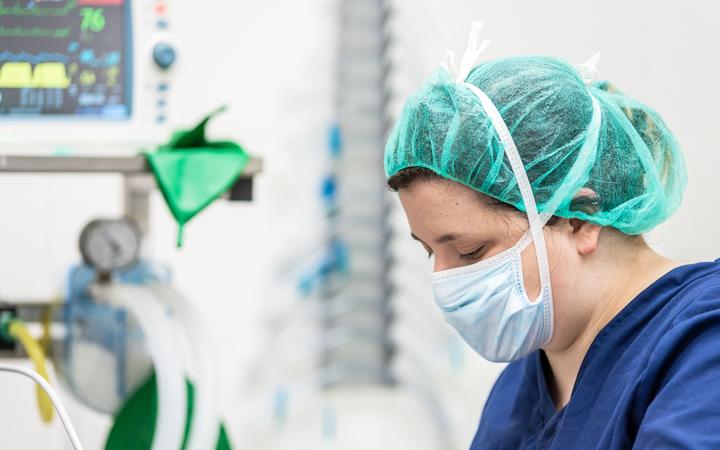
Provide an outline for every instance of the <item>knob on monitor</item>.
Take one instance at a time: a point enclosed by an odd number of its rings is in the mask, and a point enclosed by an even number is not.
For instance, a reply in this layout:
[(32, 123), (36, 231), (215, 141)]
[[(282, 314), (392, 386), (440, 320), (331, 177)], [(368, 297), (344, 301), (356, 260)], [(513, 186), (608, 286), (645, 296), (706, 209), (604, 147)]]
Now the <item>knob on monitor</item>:
[(156, 44), (153, 49), (153, 59), (155, 63), (160, 69), (165, 70), (169, 69), (172, 66), (176, 59), (176, 53), (174, 48), (169, 44), (160, 42)]

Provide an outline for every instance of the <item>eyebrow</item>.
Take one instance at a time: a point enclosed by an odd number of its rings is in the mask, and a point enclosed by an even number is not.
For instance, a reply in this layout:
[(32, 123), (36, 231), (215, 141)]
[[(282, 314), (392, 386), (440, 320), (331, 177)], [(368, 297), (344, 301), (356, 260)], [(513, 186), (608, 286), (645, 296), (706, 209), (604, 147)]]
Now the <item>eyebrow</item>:
[[(463, 235), (456, 233), (447, 233), (442, 235), (434, 241), (438, 244), (441, 244), (456, 240), (463, 237)], [(411, 237), (417, 241), (424, 243), (421, 239), (418, 238), (415, 234), (411, 232)]]

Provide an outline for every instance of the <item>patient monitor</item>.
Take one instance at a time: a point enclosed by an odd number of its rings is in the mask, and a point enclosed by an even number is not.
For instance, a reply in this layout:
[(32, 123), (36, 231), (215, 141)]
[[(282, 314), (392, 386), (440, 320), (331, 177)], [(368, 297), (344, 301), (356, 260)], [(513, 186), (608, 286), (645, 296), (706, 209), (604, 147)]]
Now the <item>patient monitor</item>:
[(172, 37), (172, 2), (163, 0), (1, 0), (0, 5), (0, 146), (13, 153), (23, 148), (52, 151), (60, 148), (96, 151), (106, 148), (134, 148), (167, 139), (171, 95), (178, 56)]

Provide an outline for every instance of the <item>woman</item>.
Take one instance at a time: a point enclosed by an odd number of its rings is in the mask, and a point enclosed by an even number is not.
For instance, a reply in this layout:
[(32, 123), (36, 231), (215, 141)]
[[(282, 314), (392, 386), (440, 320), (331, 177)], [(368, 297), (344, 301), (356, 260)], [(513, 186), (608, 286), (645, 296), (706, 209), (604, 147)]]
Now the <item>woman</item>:
[(684, 164), (677, 143), (658, 114), (601, 82), (591, 81), (589, 66), (579, 69), (554, 58), (539, 57), (504, 59), (471, 66), (483, 46), (477, 44), (477, 26), (459, 71), (451, 61), (408, 100), (387, 144), (385, 162), (390, 188), (398, 192), (413, 235), (434, 258), (433, 292), (444, 316), (474, 350), (491, 361), (509, 362), (489, 395), (471, 448), (476, 449), (611, 449), (720, 448), (720, 266), (715, 262), (683, 265), (655, 253), (640, 235), (667, 219), (678, 208), (686, 180)]

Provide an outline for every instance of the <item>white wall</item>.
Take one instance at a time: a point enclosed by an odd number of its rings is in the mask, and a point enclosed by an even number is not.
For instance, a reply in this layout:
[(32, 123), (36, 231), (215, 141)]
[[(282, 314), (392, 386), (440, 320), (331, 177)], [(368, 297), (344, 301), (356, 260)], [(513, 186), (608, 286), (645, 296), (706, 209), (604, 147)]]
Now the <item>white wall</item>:
[[(228, 103), (232, 108), (211, 126), (213, 136), (238, 138), (251, 152), (265, 159), (265, 172), (258, 180), (253, 204), (217, 203), (187, 226), (183, 250), (173, 249), (175, 228), (158, 195), (154, 199), (152, 239), (148, 244), (151, 254), (173, 266), (179, 287), (196, 299), (224, 341), (223, 381), (228, 423), (238, 439), (238, 422), (247, 412), (238, 384), (262, 346), (266, 331), (260, 319), (285, 303), (275, 298), (278, 267), (297, 256), (297, 246), (318, 238), (318, 221), (307, 210), (316, 211), (317, 176), (323, 169), (325, 130), (331, 116), (333, 4), (332, 0), (243, 2), (210, 0), (172, 2), (181, 64), (172, 98), (178, 123), (190, 123), (219, 104)], [(714, 170), (720, 159), (716, 154), (715, 104), (720, 104), (717, 18), (718, 7), (712, 2), (640, 1), (461, 1), (397, 0), (393, 25), (397, 38), (392, 50), (397, 69), (393, 78), (399, 97), (409, 94), (433, 70), (446, 49), (463, 52), (471, 18), (486, 22), (485, 34), (494, 40), (484, 56), (488, 58), (525, 54), (548, 54), (579, 62), (601, 50), (600, 76), (661, 112), (685, 150), (690, 179), (684, 205), (675, 217), (651, 234), (651, 242), (671, 256), (685, 260), (714, 259), (720, 239), (714, 233), (720, 226), (720, 215), (714, 211), (716, 192)], [(92, 217), (120, 213), (120, 181), (114, 177), (11, 177), (0, 177), (0, 299), (50, 299), (61, 287), (68, 264), (77, 260), (76, 237), (83, 224)], [(34, 413), (33, 387), (4, 375), (0, 381), (0, 423), (19, 425), (3, 427), (3, 448), (68, 449), (58, 425), (43, 427)], [(462, 445), (470, 440), (484, 397), (499, 368), (472, 358), (472, 367), (452, 381), (460, 386), (446, 388)], [(107, 422), (75, 405), (71, 410), (89, 449), (100, 448)], [(406, 249), (410, 267), (419, 274), (427, 268), (421, 253), (400, 240), (397, 248)], [(418, 275), (418, 301), (428, 301), (427, 281)], [(412, 429), (422, 422), (422, 417), (402, 422)], [(357, 427), (371, 420), (358, 418), (353, 422)], [(397, 414), (386, 419), (391, 425)]]

